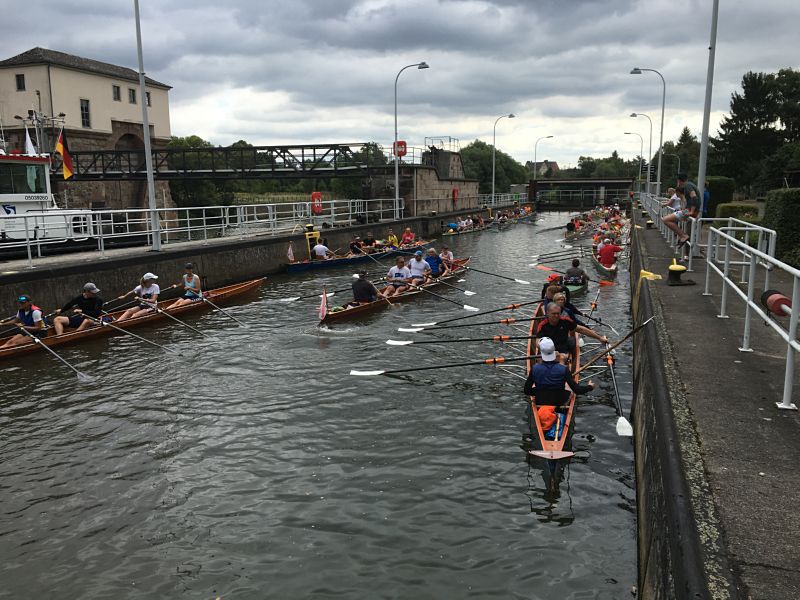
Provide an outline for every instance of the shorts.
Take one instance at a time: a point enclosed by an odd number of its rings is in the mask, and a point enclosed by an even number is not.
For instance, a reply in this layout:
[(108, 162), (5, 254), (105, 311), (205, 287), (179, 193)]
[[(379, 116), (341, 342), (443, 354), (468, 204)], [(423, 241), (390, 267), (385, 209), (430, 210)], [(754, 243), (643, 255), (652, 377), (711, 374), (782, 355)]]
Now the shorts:
[(412, 280), (411, 282), (412, 284), (416, 281), (424, 282), (425, 281), (425, 277), (423, 276), (412, 276)]
[(392, 283), (390, 284), (396, 288), (404, 287), (408, 286), (408, 283), (404, 282), (390, 282)]
[(680, 221), (687, 221), (692, 214), (692, 211), (689, 209), (682, 209), (675, 212), (676, 218)]
[(186, 291), (181, 297), (181, 299), (186, 299), (194, 301), (196, 301), (200, 299), (198, 295), (196, 293)]
[(71, 315), (68, 319), (68, 326), (71, 328), (78, 328), (86, 319), (86, 317), (82, 315)]

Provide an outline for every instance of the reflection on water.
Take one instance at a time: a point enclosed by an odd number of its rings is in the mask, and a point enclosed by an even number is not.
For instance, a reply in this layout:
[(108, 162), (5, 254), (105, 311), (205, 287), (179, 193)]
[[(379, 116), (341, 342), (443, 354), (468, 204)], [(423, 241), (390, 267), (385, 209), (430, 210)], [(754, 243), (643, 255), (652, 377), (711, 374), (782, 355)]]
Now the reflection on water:
[[(610, 378), (596, 374), (601, 390), (579, 400), (572, 443), (578, 455), (552, 472), (545, 461), (528, 456), (520, 447), (527, 430), (522, 382), (512, 368), (478, 367), (427, 371), (395, 377), (356, 378), (346, 375), (351, 368), (396, 368), (514, 354), (491, 343), (440, 344), (397, 348), (383, 342), (402, 338), (396, 327), (463, 314), (455, 306), (433, 298), (418, 299), (361, 320), (320, 330), (316, 325), (317, 301), (279, 302), (278, 298), (349, 286), (348, 269), (297, 277), (275, 276), (255, 295), (229, 309), (252, 327), (243, 329), (219, 313), (208, 312), (186, 318), (211, 336), (204, 339), (181, 327), (166, 325), (137, 332), (184, 353), (175, 357), (121, 336), (61, 349), (62, 355), (96, 380), (82, 385), (51, 357), (35, 355), (1, 366), (0, 409), (3, 503), (0, 512), (0, 555), (4, 595), (23, 598), (216, 597), (230, 598), (361, 597), (465, 598), (620, 598), (635, 581), (635, 533), (631, 441), (617, 437)], [(543, 275), (527, 266), (532, 254), (552, 249), (560, 232), (539, 233), (539, 227), (520, 225), (504, 233), (487, 232), (450, 239), (458, 255), (473, 254), (478, 268), (541, 281)], [(461, 286), (479, 292), (468, 303), (485, 308), (527, 299), (537, 291), (472, 271)], [(622, 273), (619, 286), (601, 289), (599, 313), (621, 331), (627, 325), (627, 284)], [(630, 404), (630, 346), (618, 353), (617, 372), (624, 407)], [(505, 334), (498, 325), (427, 335), (425, 340)], [(559, 224), (564, 215), (550, 217), (543, 226)], [(460, 291), (440, 292), (461, 301)]]

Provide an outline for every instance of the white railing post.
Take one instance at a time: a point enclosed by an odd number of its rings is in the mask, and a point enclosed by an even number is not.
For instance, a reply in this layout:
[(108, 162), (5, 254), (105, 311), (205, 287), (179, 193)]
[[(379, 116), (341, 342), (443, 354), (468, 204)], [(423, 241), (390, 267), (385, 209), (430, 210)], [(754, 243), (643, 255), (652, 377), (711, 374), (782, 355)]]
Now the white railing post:
[(797, 406), (792, 401), (793, 376), (795, 359), (792, 341), (797, 339), (798, 318), (800, 314), (800, 278), (795, 274), (792, 295), (792, 310), (788, 332), (787, 357), (786, 362), (782, 402), (776, 404), (779, 409), (797, 410)]
[(753, 302), (755, 286), (756, 264), (756, 255), (751, 252), (750, 266), (748, 282), (747, 299), (744, 321), (744, 327), (742, 345), (739, 349), (742, 352), (752, 352), (750, 345), (751, 313), (751, 307)]
[(731, 244), (729, 239), (726, 239), (725, 249), (724, 268), (722, 280), (721, 303), (720, 313), (716, 317), (725, 319), (729, 318), (726, 313), (727, 295), (728, 291), (729, 275), (730, 261), (729, 257)]
[(26, 244), (28, 260), (28, 268), (32, 269), (34, 268), (32, 260), (32, 253), (30, 243), (30, 238), (28, 222), (28, 216), (23, 216), (25, 232), (26, 240)]
[(713, 261), (716, 260), (716, 246), (712, 244), (712, 240), (716, 238), (716, 232), (712, 227), (709, 232), (708, 241), (708, 246), (706, 258), (706, 273), (705, 288), (702, 296), (711, 296), (710, 289), (711, 266)]

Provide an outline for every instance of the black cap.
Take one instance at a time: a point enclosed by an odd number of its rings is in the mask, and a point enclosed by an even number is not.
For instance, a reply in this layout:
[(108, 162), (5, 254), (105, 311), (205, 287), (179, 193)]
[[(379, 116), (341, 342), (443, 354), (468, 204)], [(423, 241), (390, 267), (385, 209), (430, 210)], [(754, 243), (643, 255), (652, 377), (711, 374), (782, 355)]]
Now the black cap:
[(677, 176), (677, 180), (681, 180), (686, 181), (688, 180), (686, 173), (678, 173)]
[(193, 269), (193, 263), (186, 263), (184, 268), (187, 269)]

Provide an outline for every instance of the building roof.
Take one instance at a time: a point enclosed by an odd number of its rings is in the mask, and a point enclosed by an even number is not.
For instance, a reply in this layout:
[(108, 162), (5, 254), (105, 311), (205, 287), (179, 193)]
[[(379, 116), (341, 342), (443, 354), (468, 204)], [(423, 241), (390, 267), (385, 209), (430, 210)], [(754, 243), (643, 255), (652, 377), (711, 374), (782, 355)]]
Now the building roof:
[[(52, 50), (36, 47), (27, 51), (5, 60), (0, 61), (0, 68), (29, 65), (48, 64), (135, 82), (139, 80), (138, 72), (132, 69)], [(154, 80), (145, 76), (146, 83), (151, 86), (172, 89), (169, 85)]]

